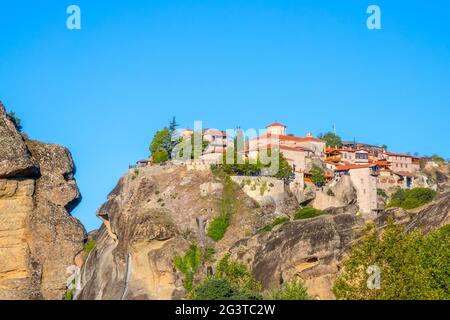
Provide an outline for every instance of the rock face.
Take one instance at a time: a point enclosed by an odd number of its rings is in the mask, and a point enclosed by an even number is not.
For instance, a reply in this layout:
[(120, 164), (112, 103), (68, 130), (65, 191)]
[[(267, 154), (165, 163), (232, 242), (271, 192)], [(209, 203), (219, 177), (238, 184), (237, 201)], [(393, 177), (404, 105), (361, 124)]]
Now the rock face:
[[(207, 227), (211, 220), (219, 214), (221, 200), (225, 192), (221, 181), (208, 170), (197, 171), (178, 166), (151, 166), (130, 171), (119, 182), (97, 214), (104, 223), (97, 236), (97, 245), (87, 258), (82, 269), (82, 289), (77, 295), (77, 299), (182, 299), (185, 295), (181, 274), (177, 272), (173, 264), (174, 257), (185, 253), (193, 240), (203, 247), (214, 247), (216, 261), (229, 252), (233, 258), (247, 264), (264, 288), (269, 289), (292, 279), (302, 279), (305, 283), (311, 296), (320, 299), (333, 299), (332, 286), (342, 261), (349, 253), (353, 244), (360, 240), (366, 221), (357, 214), (358, 208), (354, 187), (344, 180), (332, 191), (343, 206), (327, 209), (325, 215), (311, 219), (294, 221), (275, 227), (270, 232), (257, 232), (261, 227), (270, 223), (277, 217), (272, 211), (256, 203), (243, 189), (241, 181), (235, 184), (234, 204), (236, 211), (223, 239), (214, 244), (206, 235)], [(411, 229), (419, 228), (425, 231), (447, 224), (450, 199), (450, 194), (439, 196), (432, 204), (415, 212), (394, 209), (381, 213), (374, 222), (381, 228), (385, 226), (389, 217)], [(209, 267), (214, 270), (214, 263), (207, 262), (196, 276), (197, 280), (205, 276)]]
[[(183, 167), (165, 167), (153, 166), (131, 171), (120, 179), (119, 183), (109, 196), (107, 202), (98, 210), (97, 215), (104, 223), (98, 235), (97, 245), (88, 257), (82, 269), (82, 291), (77, 295), (77, 299), (181, 299), (185, 294), (180, 274), (174, 269), (173, 258), (177, 255), (183, 255), (189, 247), (191, 242), (195, 241), (202, 246), (214, 245), (206, 235), (208, 223), (219, 214), (222, 191), (221, 181), (214, 177), (209, 170), (189, 170)], [(222, 254), (235, 242), (247, 236), (249, 231), (253, 233), (264, 224), (264, 218), (255, 203), (236, 185), (235, 198), (236, 211), (228, 231), (223, 239), (215, 245), (217, 252)]]
[(16, 129), (13, 123), (8, 118), (4, 106), (0, 103), (0, 179), (12, 177), (25, 177), (36, 173), (36, 166), (29, 152), (26, 147), (20, 134)]
[(86, 233), (81, 223), (70, 215), (70, 211), (79, 202), (80, 194), (73, 178), (74, 166), (70, 152), (61, 146), (46, 144), (35, 141), (24, 140), (12, 123), (6, 116), (4, 107), (0, 104), (0, 299), (62, 299), (66, 291), (67, 267), (74, 264), (74, 256), (82, 250)]
[(277, 287), (284, 282), (295, 278), (303, 280), (308, 289), (310, 295), (320, 299), (333, 299), (331, 288), (338, 269), (338, 264), (347, 250), (349, 245), (358, 238), (359, 231), (364, 227), (364, 221), (352, 214), (341, 214), (334, 216), (327, 215), (313, 219), (295, 221), (283, 226), (273, 232), (260, 235), (240, 241), (230, 249), (233, 257), (251, 266), (256, 277), (266, 289)]

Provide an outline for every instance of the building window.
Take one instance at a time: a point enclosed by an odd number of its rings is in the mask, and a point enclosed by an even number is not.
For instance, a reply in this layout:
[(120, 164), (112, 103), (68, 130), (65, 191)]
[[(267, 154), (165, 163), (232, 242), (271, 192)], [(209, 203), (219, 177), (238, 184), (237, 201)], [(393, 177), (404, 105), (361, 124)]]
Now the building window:
[(356, 153), (356, 159), (358, 159), (367, 160), (368, 158), (368, 154), (364, 153)]

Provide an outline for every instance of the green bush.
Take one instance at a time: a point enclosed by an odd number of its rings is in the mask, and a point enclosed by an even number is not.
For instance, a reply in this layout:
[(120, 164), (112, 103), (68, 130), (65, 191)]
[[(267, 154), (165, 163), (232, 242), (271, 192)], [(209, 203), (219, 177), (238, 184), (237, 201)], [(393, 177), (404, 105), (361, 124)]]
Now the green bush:
[(224, 186), (222, 194), (222, 198), (220, 204), (220, 213), (218, 217), (214, 218), (208, 226), (207, 235), (216, 242), (222, 239), (231, 222), (232, 217), (236, 209), (235, 206), (235, 186), (233, 182), (229, 176), (225, 174), (224, 181)]
[(165, 162), (169, 160), (169, 155), (167, 151), (163, 149), (159, 149), (153, 154), (152, 159), (152, 161), (155, 163), (161, 163)]
[(379, 188), (377, 190), (377, 195), (382, 197), (386, 199), (387, 197), (388, 199), (388, 196), (384, 190)]
[(69, 290), (65, 293), (64, 301), (65, 300), (73, 300), (73, 289)]
[(316, 165), (313, 165), (312, 169), (310, 171), (311, 176), (311, 180), (316, 186), (320, 187), (326, 184), (327, 180), (325, 175), (325, 171), (320, 167)]
[(138, 169), (134, 169), (131, 176), (131, 179), (134, 180), (139, 176), (139, 171)]
[(255, 300), (259, 297), (251, 294), (236, 287), (232, 286), (229, 280), (223, 278), (219, 278), (209, 277), (201, 284), (195, 288), (189, 296), (189, 299), (194, 300)]
[(267, 182), (264, 181), (261, 185), (260, 188), (260, 195), (263, 196), (264, 196), (265, 192), (268, 190), (268, 186)]
[(334, 198), (335, 195), (332, 189), (328, 189), (327, 194), (329, 196), (333, 196)]
[(226, 216), (220, 216), (212, 220), (208, 227), (208, 231), (207, 234), (212, 240), (217, 241), (221, 240), (224, 236), (226, 231), (230, 224), (230, 217)]
[[(342, 271), (335, 282), (333, 291), (338, 299), (361, 300), (372, 300), (376, 299), (385, 300), (450, 300), (450, 227), (448, 226), (432, 232), (427, 235), (423, 235), (418, 231), (406, 234), (403, 227), (394, 225), (392, 219), (382, 234), (373, 227), (366, 230), (365, 239), (354, 247), (349, 257), (344, 263)], [(369, 289), (367, 284), (370, 274), (366, 273), (370, 265), (380, 268), (381, 281), (379, 289)]]
[(317, 217), (323, 214), (324, 214), (324, 212), (320, 210), (315, 209), (311, 207), (306, 207), (299, 209), (294, 215), (294, 220), (308, 219), (311, 218)]
[(261, 286), (254, 278), (245, 265), (236, 261), (230, 259), (229, 255), (227, 255), (217, 263), (216, 273), (194, 288), (189, 296), (190, 299), (199, 300), (256, 300), (261, 299)]
[(183, 284), (185, 288), (188, 292), (192, 290), (194, 278), (202, 263), (202, 253), (200, 248), (194, 243), (192, 243), (189, 249), (184, 256), (176, 256), (173, 261), (176, 269), (182, 273), (184, 277), (184, 281)]
[(96, 244), (96, 240), (91, 240), (87, 242), (84, 246), (84, 252), (89, 253), (95, 248)]
[(431, 189), (425, 188), (413, 188), (415, 189), (407, 190), (399, 189), (394, 193), (390, 202), (387, 207), (400, 207), (404, 209), (414, 209), (419, 207), (432, 201), (437, 193)]
[(308, 294), (306, 289), (303, 284), (299, 281), (290, 281), (283, 284), (281, 288), (269, 291), (265, 295), (265, 300), (311, 300), (311, 298)]
[(282, 224), (284, 224), (290, 221), (291, 220), (287, 217), (280, 217), (278, 218), (277, 218), (270, 224), (260, 229), (258, 232), (269, 231), (270, 231), (276, 226)]
[(7, 116), (13, 123), (17, 131), (21, 132), (23, 128), (21, 124), (21, 119), (16, 116), (15, 112), (12, 112), (12, 111), (8, 113)]

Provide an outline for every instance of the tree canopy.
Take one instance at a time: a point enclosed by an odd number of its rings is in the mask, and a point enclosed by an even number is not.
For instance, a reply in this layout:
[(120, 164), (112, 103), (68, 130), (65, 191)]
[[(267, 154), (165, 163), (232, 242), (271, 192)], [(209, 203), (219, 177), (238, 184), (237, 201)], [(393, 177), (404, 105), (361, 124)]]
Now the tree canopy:
[(328, 132), (323, 134), (323, 133), (318, 136), (320, 139), (325, 141), (327, 145), (327, 146), (335, 148), (342, 147), (342, 142), (341, 137), (332, 132)]
[(312, 182), (317, 186), (320, 187), (326, 184), (326, 179), (325, 172), (321, 167), (317, 165), (313, 165), (312, 169), (310, 170), (311, 178)]
[(165, 127), (161, 130), (156, 132), (150, 145), (149, 149), (154, 163), (159, 163), (167, 161), (172, 158), (172, 154), (174, 149), (180, 141), (180, 139), (177, 134), (176, 129), (178, 125), (174, 116), (170, 122), (168, 127)]
[(16, 116), (15, 112), (11, 111), (12, 112), (9, 112), (7, 116), (11, 120), (18, 131), (21, 132), (23, 128), (23, 126), (21, 124), (21, 119)]
[[(364, 241), (354, 247), (348, 259), (344, 263), (343, 270), (338, 276), (334, 286), (334, 293), (338, 299), (361, 300), (435, 300), (450, 300), (450, 226), (446, 226), (427, 235), (422, 235), (418, 230), (411, 233), (405, 233), (403, 227), (394, 225), (392, 220), (382, 234), (373, 227), (368, 229)], [(379, 269), (380, 282), (378, 287), (370, 287), (367, 283), (372, 281), (374, 267)]]

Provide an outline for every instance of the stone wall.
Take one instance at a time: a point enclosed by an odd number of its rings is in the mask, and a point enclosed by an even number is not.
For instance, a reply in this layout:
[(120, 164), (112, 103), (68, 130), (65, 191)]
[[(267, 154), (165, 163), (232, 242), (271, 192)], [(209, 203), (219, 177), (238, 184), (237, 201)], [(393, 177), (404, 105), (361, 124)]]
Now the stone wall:
[(232, 176), (231, 178), (236, 184), (240, 185), (244, 193), (261, 205), (275, 204), (276, 207), (275, 212), (276, 213), (280, 212), (285, 199), (285, 188), (284, 181), (271, 177), (262, 177), (240, 176)]

